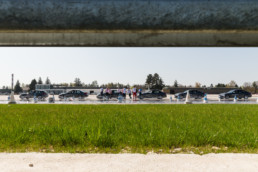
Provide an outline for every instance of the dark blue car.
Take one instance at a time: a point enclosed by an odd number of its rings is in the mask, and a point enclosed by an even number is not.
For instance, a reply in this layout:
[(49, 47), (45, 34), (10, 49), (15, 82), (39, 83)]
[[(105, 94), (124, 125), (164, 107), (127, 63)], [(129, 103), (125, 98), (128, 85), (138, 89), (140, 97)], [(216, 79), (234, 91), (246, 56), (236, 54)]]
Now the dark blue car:
[(243, 90), (237, 89), (233, 89), (235, 90), (231, 90), (228, 92), (219, 94), (219, 98), (222, 99), (226, 99), (233, 98), (237, 97), (239, 99), (243, 99), (241, 98), (248, 99), (250, 97), (252, 97), (252, 94), (249, 92)]
[(72, 90), (66, 93), (59, 94), (59, 99), (72, 98), (82, 98), (82, 99), (86, 97), (88, 97), (88, 96), (87, 92), (84, 92), (80, 90)]
[(191, 98), (198, 99), (202, 99), (204, 97), (204, 93), (198, 90), (186, 90), (185, 92), (182, 92), (175, 94), (175, 99), (180, 98), (181, 99), (186, 98), (187, 92), (188, 91), (189, 91), (190, 95)]

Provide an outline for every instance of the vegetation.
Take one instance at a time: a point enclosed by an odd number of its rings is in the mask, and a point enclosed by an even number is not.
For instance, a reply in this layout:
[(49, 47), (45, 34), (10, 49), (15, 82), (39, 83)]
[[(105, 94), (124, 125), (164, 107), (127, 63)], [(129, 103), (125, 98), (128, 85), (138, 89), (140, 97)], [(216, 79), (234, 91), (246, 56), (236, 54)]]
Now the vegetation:
[(145, 84), (148, 85), (146, 86), (152, 89), (161, 89), (165, 86), (163, 81), (161, 77), (160, 78), (159, 74), (155, 73), (154, 75), (150, 74), (147, 76)]
[(35, 89), (37, 83), (36, 79), (33, 79), (30, 84), (29, 87), (29, 89), (30, 91), (35, 90)]
[(18, 94), (22, 92), (23, 91), (20, 85), (20, 83), (18, 79), (17, 81), (14, 88), (14, 93)]
[(42, 78), (40, 76), (37, 83), (38, 84), (43, 84)]
[(205, 105), (0, 105), (0, 152), (26, 152), (30, 151), (47, 152), (108, 152), (112, 153), (125, 152), (131, 152), (146, 153), (150, 151), (168, 153), (178, 152), (195, 153), (224, 152), (241, 152), (258, 153), (258, 105), (210, 105)]
[(45, 83), (46, 84), (51, 84), (51, 82), (49, 78), (47, 76)]

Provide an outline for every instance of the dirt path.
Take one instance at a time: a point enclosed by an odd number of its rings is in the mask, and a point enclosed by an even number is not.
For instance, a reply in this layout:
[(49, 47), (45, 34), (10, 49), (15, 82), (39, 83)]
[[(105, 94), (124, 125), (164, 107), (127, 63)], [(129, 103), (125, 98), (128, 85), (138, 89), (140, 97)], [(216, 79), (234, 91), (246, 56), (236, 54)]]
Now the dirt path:
[(59, 153), (55, 154), (49, 153), (0, 153), (0, 166), (1, 172), (8, 171), (8, 172), (16, 171), (23, 172), (27, 171), (48, 172), (55, 171), (59, 172), (73, 171), (77, 172), (84, 171), (146, 171), (187, 171), (194, 171), (198, 172), (205, 171), (223, 171), (227, 172), (234, 171), (241, 171), (256, 172), (258, 168), (258, 154), (208, 154), (203, 156), (191, 154), (165, 154), (161, 155), (155, 154), (144, 155), (140, 154), (63, 154)]

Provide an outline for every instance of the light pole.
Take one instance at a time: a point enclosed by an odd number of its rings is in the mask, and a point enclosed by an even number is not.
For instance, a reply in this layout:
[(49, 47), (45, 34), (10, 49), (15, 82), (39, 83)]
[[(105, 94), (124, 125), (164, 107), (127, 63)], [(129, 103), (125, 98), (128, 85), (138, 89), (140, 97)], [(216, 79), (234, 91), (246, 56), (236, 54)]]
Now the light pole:
[(10, 99), (8, 103), (9, 104), (16, 104), (16, 102), (14, 97), (14, 93), (13, 89), (14, 91), (13, 87), (14, 75), (15, 74), (10, 75), (12, 76), (12, 80), (11, 91)]

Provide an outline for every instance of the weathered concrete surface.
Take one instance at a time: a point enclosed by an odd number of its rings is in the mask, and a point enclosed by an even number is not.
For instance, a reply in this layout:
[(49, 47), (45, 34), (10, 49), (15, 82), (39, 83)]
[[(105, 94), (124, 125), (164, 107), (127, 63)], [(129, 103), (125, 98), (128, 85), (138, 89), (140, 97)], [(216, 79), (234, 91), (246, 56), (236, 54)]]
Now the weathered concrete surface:
[(57, 153), (0, 153), (0, 166), (1, 172), (68, 172), (135, 172), (133, 171), (142, 172), (191, 172), (257, 172), (258, 166), (258, 155), (256, 154), (213, 154), (200, 155), (190, 154), (154, 154), (150, 153), (146, 155), (140, 154), (79, 154)]
[(258, 46), (257, 40), (258, 22), (258, 0), (0, 0), (0, 46), (107, 46)]
[(215, 29), (223, 30), (228, 29), (232, 30), (239, 29), (243, 30), (258, 29), (258, 0), (0, 0), (0, 28), (3, 29), (64, 29), (99, 29), (103, 30), (112, 29), (171, 29), (169, 30)]
[(172, 46), (253, 46), (258, 45), (258, 31), (218, 31), (214, 30), (202, 31), (170, 31), (158, 30), (152, 31), (148, 30), (142, 31), (112, 30), (102, 31), (76, 31), (66, 30), (64, 31), (20, 31), (4, 32), (0, 32), (0, 46), (111, 46), (129, 46), (142, 47), (146, 46), (155, 47), (163, 46), (167, 47)]

